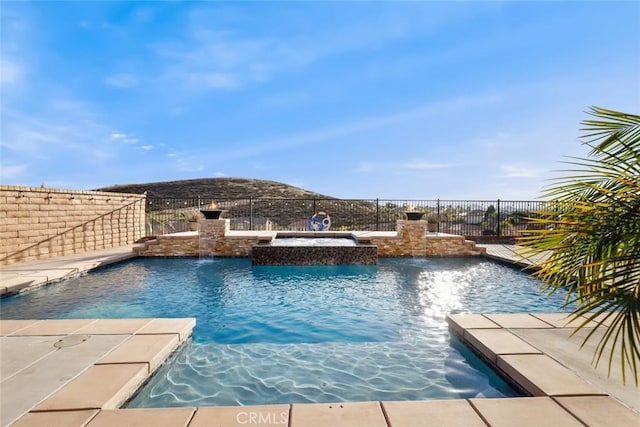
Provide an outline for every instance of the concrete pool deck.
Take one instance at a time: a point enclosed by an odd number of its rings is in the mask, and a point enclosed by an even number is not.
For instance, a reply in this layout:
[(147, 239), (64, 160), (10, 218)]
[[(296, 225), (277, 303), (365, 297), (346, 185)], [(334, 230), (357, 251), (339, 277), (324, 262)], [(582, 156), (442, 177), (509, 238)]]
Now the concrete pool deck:
[(510, 244), (477, 244), (478, 248), (486, 248), (485, 257), (498, 261), (506, 263), (523, 268), (535, 268), (551, 254), (547, 252), (534, 255), (529, 254), (524, 247)]
[[(32, 419), (41, 419), (50, 416), (64, 416), (66, 412), (89, 411), (100, 409), (115, 409), (121, 406), (167, 358), (176, 348), (190, 337), (196, 319), (74, 319), (52, 320), (0, 320), (0, 424), (4, 426), (18, 420), (18, 426)], [(72, 425), (58, 422), (59, 425)]]
[(63, 256), (45, 260), (31, 261), (0, 266), (0, 296), (4, 297), (24, 291), (53, 283), (79, 275), (100, 267), (126, 260), (138, 256), (133, 251), (133, 245), (86, 253)]
[[(533, 397), (402, 402), (368, 402), (255, 406), (145, 409), (118, 409), (126, 400), (177, 347), (188, 338), (195, 323), (194, 319), (84, 319), (62, 320), (0, 320), (0, 418), (2, 426), (99, 426), (128, 425), (162, 427), (167, 426), (304, 426), (317, 427), (386, 426), (390, 427), (443, 425), (452, 426), (611, 426), (640, 424), (640, 389), (622, 385), (617, 377), (608, 378), (590, 365), (591, 349), (576, 350), (580, 341), (567, 339), (572, 328), (565, 327), (565, 314), (450, 315), (449, 320), (451, 332)], [(64, 271), (71, 275), (126, 258), (132, 250), (128, 247), (113, 251), (112, 257), (103, 252), (0, 267), (0, 289), (24, 279), (48, 277), (61, 278), (45, 271)], [(483, 245), (499, 251), (504, 245)]]

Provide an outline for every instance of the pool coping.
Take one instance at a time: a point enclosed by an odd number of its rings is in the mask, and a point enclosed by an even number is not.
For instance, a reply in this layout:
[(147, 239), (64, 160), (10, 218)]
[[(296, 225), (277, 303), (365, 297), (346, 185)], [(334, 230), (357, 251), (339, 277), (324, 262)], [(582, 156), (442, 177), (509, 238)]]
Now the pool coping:
[[(622, 382), (622, 377), (617, 364), (609, 376), (605, 360), (595, 368), (592, 363), (596, 342), (608, 326), (610, 319), (594, 321), (581, 316), (575, 320), (567, 313), (533, 313), (515, 314), (504, 313), (500, 314), (453, 314), (447, 316), (450, 333), (461, 341), (504, 378), (526, 394), (532, 396), (556, 398), (566, 396), (610, 396), (640, 415), (640, 388), (636, 388), (630, 378), (625, 386)], [(584, 337), (594, 330), (594, 337), (582, 348)], [(582, 322), (586, 322), (583, 330), (575, 332), (575, 326)]]
[[(109, 353), (112, 357), (78, 372), (71, 380), (39, 402), (12, 425), (21, 427), (36, 425), (102, 426), (132, 424), (154, 426), (206, 426), (215, 422), (221, 425), (250, 425), (254, 421), (253, 425), (286, 426), (371, 426), (392, 427), (422, 425), (430, 421), (435, 425), (495, 426), (522, 425), (590, 426), (631, 425), (640, 421), (640, 414), (621, 403), (608, 392), (586, 380), (522, 337), (521, 330), (567, 330), (561, 323), (562, 313), (529, 314), (485, 315), (479, 314), (447, 316), (451, 331), (475, 352), (495, 366), (521, 388), (534, 396), (513, 398), (383, 402), (361, 402), (220, 407), (165, 408), (157, 409), (117, 409), (153, 374), (152, 364), (156, 369), (175, 349), (171, 341), (153, 345), (143, 342), (131, 343), (132, 336), (147, 334), (127, 332), (130, 348), (142, 348), (148, 360), (132, 356), (127, 360), (130, 351), (114, 348)], [(55, 320), (33, 320), (47, 335), (28, 335), (34, 337), (91, 335), (92, 329), (107, 321), (122, 322), (122, 319), (87, 319), (87, 324), (75, 329)], [(120, 386), (115, 394), (87, 403), (87, 396), (106, 387), (94, 387), (100, 374), (97, 370), (111, 378), (120, 377)], [(8, 337), (39, 332), (35, 324), (9, 328), (5, 322), (23, 322), (0, 320), (1, 335)], [(173, 328), (153, 327), (146, 324), (148, 334), (168, 335), (178, 333), (179, 346), (184, 343), (191, 331), (179, 333)], [(87, 257), (89, 267), (86, 271), (106, 264), (102, 261), (96, 264)], [(113, 263), (123, 260), (115, 255)], [(110, 328), (100, 327), (104, 334)], [(150, 346), (160, 350), (149, 352)], [(533, 359), (539, 359), (542, 363), (532, 363)], [(565, 379), (557, 384), (556, 377)], [(147, 319), (162, 322), (166, 319)]]

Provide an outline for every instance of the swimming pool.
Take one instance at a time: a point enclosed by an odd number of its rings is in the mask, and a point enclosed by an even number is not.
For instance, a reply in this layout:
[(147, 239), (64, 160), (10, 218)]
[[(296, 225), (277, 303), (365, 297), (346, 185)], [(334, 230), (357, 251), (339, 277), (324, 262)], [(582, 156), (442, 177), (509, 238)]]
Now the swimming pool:
[(565, 295), (544, 296), (539, 290), (539, 281), (512, 268), (477, 258), (411, 258), (381, 259), (378, 266), (252, 266), (249, 259), (144, 259), (130, 261), (46, 288), (2, 300), (0, 310), (2, 319), (39, 318), (76, 318), (197, 317), (192, 343), (182, 348), (129, 404), (134, 407), (191, 406), (375, 400), (404, 400), (512, 396), (515, 392), (448, 334), (444, 317), (449, 313), (560, 311)]

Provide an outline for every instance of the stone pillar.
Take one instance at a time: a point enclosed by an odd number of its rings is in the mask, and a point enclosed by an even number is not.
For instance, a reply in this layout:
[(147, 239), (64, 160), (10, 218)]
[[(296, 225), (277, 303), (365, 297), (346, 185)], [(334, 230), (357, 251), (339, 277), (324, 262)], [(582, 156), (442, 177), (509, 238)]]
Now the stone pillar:
[(221, 248), (224, 246), (225, 236), (230, 229), (230, 219), (206, 219), (201, 221), (198, 223), (199, 233), (199, 252), (200, 256), (213, 256), (221, 254)]
[(402, 248), (401, 253), (402, 256), (426, 256), (426, 243), (427, 221), (423, 220), (412, 221), (406, 220), (397, 220), (397, 226), (398, 238), (400, 239)]

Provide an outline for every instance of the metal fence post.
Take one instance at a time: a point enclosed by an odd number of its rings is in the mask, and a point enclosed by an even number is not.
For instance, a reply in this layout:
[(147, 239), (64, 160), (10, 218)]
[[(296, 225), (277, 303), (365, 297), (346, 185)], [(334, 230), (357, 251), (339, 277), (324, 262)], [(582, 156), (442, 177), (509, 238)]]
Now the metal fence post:
[(440, 224), (441, 220), (440, 215), (440, 199), (437, 199), (437, 210), (436, 214), (437, 220), (437, 232), (440, 232)]
[(380, 199), (376, 198), (376, 231), (380, 230), (379, 229), (379, 200)]
[(250, 210), (249, 221), (249, 229), (252, 230), (253, 230), (253, 203), (252, 198), (249, 198)]
[(497, 235), (500, 236), (501, 236), (500, 215), (500, 199), (498, 199), (497, 202)]

